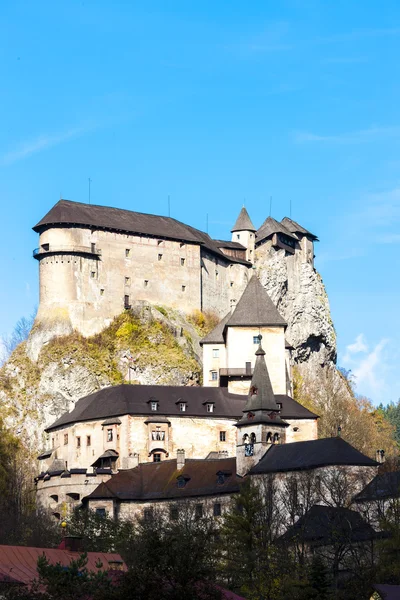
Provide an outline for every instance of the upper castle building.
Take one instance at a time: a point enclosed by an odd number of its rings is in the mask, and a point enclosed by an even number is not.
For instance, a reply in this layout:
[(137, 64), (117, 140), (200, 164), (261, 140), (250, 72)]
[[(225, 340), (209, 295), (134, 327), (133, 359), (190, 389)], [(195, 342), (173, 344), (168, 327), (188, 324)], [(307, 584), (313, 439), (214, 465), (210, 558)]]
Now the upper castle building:
[(34, 331), (48, 329), (54, 335), (67, 333), (76, 330), (87, 336), (100, 332), (113, 318), (139, 300), (162, 304), (189, 313), (196, 309), (214, 312), (223, 317), (241, 296), (251, 276), (253, 265), (261, 252), (283, 249), (290, 255), (296, 254), (302, 261), (313, 262), (315, 236), (287, 217), (279, 223), (269, 216), (257, 231), (244, 206), (233, 228), (231, 241), (214, 240), (207, 234), (172, 218), (107, 207), (60, 200), (33, 228), (39, 235), (39, 247), (32, 253), (39, 263), (40, 301)]

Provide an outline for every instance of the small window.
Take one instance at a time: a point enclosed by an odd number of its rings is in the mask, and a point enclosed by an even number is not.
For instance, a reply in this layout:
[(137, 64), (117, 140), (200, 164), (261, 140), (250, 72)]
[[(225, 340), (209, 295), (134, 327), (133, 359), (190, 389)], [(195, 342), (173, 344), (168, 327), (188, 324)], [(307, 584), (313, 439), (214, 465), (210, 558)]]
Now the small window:
[(260, 342), (259, 336), (257, 335), (258, 336), (253, 336), (253, 344), (259, 344)]
[(211, 413), (214, 412), (214, 404), (212, 403), (207, 403), (207, 412)]
[(64, 434), (64, 445), (67, 445), (68, 443), (68, 434)]
[(107, 429), (107, 442), (109, 442), (113, 441), (113, 429)]
[(203, 505), (201, 504), (196, 504), (195, 509), (195, 517), (198, 519), (203, 517)]
[(96, 277), (96, 273), (97, 272), (93, 271), (91, 273), (91, 278), (95, 278)]
[(163, 240), (157, 240), (157, 245), (159, 246), (163, 244)]
[(151, 410), (153, 411), (157, 411), (158, 409), (158, 402), (156, 401), (151, 401)]
[(149, 280), (144, 280), (144, 287), (148, 287)]
[(155, 441), (164, 441), (165, 439), (165, 432), (157, 428), (157, 430), (153, 430), (151, 436), (152, 434), (152, 440)]
[(220, 431), (220, 436), (219, 434), (220, 440), (221, 442), (225, 442), (226, 440), (226, 432), (224, 431)]
[(53, 449), (55, 445), (55, 441), (53, 436), (52, 441), (52, 447)]
[(217, 381), (218, 379), (218, 375), (217, 371), (211, 371), (211, 380), (213, 381)]
[(216, 269), (215, 273), (215, 277), (218, 278), (219, 273)]
[(106, 509), (104, 508), (96, 508), (96, 515), (103, 518), (106, 517)]
[(91, 446), (91, 436), (89, 435), (88, 434), (86, 440), (87, 444), (85, 445), (90, 446)]
[(180, 248), (181, 248), (185, 247), (185, 243), (181, 242), (180, 244)]
[(130, 256), (130, 251), (131, 253), (130, 249), (125, 249), (125, 256), (128, 257)]
[(230, 287), (232, 288), (234, 284), (234, 283), (232, 280), (230, 283)]
[(124, 308), (126, 309), (130, 309), (130, 297), (129, 295), (125, 295), (124, 298)]
[(125, 285), (130, 285), (131, 282), (130, 277), (125, 277)]
[(185, 292), (186, 290), (186, 286), (184, 285), (182, 285), (182, 292)]
[(213, 358), (218, 358), (219, 356), (219, 349), (213, 349)]
[(184, 266), (185, 264), (185, 258), (181, 258), (180, 261), (181, 266)]
[(296, 432), (300, 431), (299, 430), (299, 427), (295, 426), (294, 428), (293, 426), (293, 431)]
[(186, 404), (185, 402), (182, 402), (179, 404), (179, 408), (180, 412), (186, 412)]
[(82, 437), (78, 436), (76, 438), (76, 444), (77, 448), (80, 448), (81, 446), (81, 438)]
[(94, 253), (95, 253), (96, 249), (96, 244), (92, 242), (91, 245), (91, 252)]
[(153, 456), (153, 462), (161, 462), (161, 454), (159, 453), (154, 453)]
[(104, 288), (101, 288), (100, 291), (100, 295), (103, 296), (104, 294)]
[(237, 239), (240, 239), (240, 234), (237, 234)]
[(223, 485), (225, 482), (225, 477), (224, 473), (220, 472), (218, 473), (217, 474), (217, 484), (219, 485)]
[(213, 507), (213, 514), (215, 517), (220, 516), (221, 516), (221, 504), (219, 503), (215, 503)]
[(158, 261), (161, 261), (163, 256), (162, 254), (158, 254)]
[(186, 483), (186, 479), (183, 477), (179, 477), (177, 480), (177, 487), (181, 489), (185, 487)]

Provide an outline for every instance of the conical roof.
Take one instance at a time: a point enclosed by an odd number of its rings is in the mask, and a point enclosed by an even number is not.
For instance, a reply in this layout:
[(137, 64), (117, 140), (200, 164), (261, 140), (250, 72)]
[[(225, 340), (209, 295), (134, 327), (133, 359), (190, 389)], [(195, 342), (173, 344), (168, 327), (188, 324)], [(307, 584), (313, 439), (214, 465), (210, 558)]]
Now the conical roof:
[(260, 343), (256, 353), (256, 360), (248, 397), (246, 404), (243, 410), (244, 412), (255, 411), (274, 411), (279, 412), (279, 408), (276, 402), (274, 394), (265, 359), (265, 353), (261, 345), (262, 336), (260, 334)]
[(255, 232), (256, 230), (245, 207), (243, 206), (236, 221), (234, 226), (230, 232), (243, 231), (250, 231)]
[(266, 326), (287, 326), (286, 322), (280, 314), (263, 286), (256, 275), (253, 275), (246, 287), (230, 318), (226, 324), (227, 327), (234, 326), (253, 326), (257, 327)]

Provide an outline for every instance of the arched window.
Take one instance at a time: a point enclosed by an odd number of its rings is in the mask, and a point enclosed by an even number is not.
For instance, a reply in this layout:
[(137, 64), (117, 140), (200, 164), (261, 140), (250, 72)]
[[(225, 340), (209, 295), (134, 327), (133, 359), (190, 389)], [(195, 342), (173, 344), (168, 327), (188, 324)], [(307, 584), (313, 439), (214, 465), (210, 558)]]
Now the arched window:
[(254, 444), (256, 441), (256, 435), (255, 433), (251, 433), (250, 436), (250, 443)]
[(268, 443), (272, 443), (272, 432), (268, 432), (266, 438), (266, 442)]
[(242, 440), (243, 438), (243, 443), (248, 443), (249, 436), (247, 435), (249, 434), (244, 434)]
[(278, 433), (276, 433), (275, 432), (274, 437), (273, 439), (274, 443), (279, 443), (279, 441), (280, 437)]

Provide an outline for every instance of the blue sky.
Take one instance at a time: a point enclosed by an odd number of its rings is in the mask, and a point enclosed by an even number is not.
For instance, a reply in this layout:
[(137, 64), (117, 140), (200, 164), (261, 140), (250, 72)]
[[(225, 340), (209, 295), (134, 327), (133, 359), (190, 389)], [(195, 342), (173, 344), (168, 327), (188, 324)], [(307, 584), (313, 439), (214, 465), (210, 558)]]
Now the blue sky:
[(400, 152), (400, 4), (396, 1), (256, 1), (166, 1), (159, 2), (79, 1), (17, 1), (0, 3), (0, 194), (3, 234), (2, 285), (0, 289), (0, 333), (10, 332), (17, 318), (30, 313), (37, 302), (37, 265), (30, 255), (38, 240), (30, 229), (60, 197), (87, 202), (90, 176), (92, 202), (159, 214), (167, 213), (167, 196), (171, 197), (171, 215), (204, 230), (208, 214), (210, 235), (226, 239), (244, 200), (256, 226), (268, 215), (271, 195), (273, 217), (280, 219), (292, 209), (292, 217), (320, 236), (316, 264), (326, 284), (338, 337), (339, 364), (357, 374), (358, 391), (377, 402), (395, 400), (400, 396), (399, 344)]

